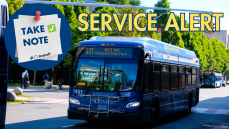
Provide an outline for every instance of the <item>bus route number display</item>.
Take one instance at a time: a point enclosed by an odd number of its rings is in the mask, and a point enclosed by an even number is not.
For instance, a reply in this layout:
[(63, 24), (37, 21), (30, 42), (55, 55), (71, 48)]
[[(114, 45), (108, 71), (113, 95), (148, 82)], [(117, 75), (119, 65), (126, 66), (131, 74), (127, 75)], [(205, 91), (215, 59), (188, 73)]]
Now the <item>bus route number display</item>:
[(84, 54), (83, 52), (81, 56), (89, 56), (104, 57), (120, 57), (131, 58), (133, 55), (132, 49), (130, 48), (105, 48), (91, 47), (87, 47), (86, 49), (85, 47)]

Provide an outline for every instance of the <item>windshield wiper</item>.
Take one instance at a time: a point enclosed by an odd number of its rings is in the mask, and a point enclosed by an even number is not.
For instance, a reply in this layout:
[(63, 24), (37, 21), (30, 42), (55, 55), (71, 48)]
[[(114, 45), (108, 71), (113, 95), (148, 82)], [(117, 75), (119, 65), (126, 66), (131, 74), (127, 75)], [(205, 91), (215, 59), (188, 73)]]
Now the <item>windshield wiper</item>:
[(100, 85), (101, 75), (101, 66), (100, 64), (100, 68), (99, 79), (99, 83)]

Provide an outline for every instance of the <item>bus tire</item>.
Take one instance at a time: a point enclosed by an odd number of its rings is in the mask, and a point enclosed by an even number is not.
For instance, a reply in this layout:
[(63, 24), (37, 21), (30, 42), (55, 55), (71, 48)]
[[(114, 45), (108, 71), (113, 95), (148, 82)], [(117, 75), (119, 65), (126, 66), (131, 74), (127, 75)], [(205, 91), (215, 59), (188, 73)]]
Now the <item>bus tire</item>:
[(191, 113), (192, 103), (192, 95), (193, 94), (189, 93), (188, 98), (188, 109), (186, 109), (186, 115), (189, 115)]
[(159, 103), (154, 101), (154, 102), (152, 106), (150, 117), (150, 121), (148, 122), (148, 126), (151, 127), (153, 127), (157, 125), (159, 121)]

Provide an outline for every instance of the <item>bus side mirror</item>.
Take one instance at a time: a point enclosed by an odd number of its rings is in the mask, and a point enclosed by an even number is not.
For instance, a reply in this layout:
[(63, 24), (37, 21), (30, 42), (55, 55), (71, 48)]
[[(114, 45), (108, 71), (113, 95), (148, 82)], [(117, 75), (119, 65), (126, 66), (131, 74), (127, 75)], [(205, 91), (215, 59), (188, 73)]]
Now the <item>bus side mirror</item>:
[(147, 69), (148, 73), (151, 73), (152, 71), (152, 63), (148, 63), (147, 65)]
[(150, 53), (146, 53), (145, 58), (150, 57), (151, 59), (151, 54)]

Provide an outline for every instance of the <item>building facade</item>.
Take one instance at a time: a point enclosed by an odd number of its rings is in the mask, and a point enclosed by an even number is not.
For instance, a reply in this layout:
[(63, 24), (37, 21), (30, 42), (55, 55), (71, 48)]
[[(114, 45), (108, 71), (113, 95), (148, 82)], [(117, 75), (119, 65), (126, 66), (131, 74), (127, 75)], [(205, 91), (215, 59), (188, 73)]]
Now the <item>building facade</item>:
[(226, 48), (229, 48), (228, 42), (229, 42), (228, 40), (229, 36), (227, 33), (227, 30), (220, 30), (220, 32), (213, 32), (212, 34), (208, 34), (204, 32), (203, 32), (206, 36), (209, 40), (210, 39), (214, 37), (216, 37), (225, 44)]

